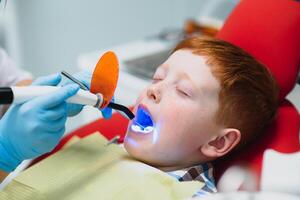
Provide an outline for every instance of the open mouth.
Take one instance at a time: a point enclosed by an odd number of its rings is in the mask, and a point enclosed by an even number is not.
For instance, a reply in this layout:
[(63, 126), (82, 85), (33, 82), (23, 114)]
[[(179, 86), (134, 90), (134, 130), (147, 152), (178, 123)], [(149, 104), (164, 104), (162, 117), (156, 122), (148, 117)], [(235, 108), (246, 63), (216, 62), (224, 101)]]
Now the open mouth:
[(147, 109), (147, 108), (141, 105), (139, 105), (137, 110), (135, 119), (134, 119), (132, 124), (131, 126), (131, 130), (134, 130), (132, 131), (140, 133), (144, 134), (147, 134), (153, 131), (154, 127), (154, 124), (150, 113)]

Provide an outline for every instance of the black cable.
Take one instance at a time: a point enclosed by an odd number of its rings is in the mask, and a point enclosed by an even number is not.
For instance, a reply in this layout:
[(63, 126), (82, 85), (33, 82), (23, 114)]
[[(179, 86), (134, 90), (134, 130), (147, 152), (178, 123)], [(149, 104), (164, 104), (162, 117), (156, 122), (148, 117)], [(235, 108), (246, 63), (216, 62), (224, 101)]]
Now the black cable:
[(127, 117), (131, 120), (136, 116), (126, 107), (120, 104), (115, 103), (111, 102), (108, 104), (108, 108), (109, 107), (113, 109), (121, 111), (125, 114), (126, 114)]

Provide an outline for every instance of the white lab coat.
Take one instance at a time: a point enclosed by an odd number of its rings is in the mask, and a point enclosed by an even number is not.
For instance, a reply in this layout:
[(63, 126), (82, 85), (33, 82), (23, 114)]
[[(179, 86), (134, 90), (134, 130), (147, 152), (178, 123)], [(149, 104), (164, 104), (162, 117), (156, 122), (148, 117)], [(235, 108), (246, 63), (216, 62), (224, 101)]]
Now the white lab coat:
[[(1, 48), (0, 49), (0, 87), (5, 87), (14, 85), (20, 81), (28, 79), (32, 79), (32, 75), (29, 73), (16, 67), (13, 62), (9, 57), (5, 51)], [(2, 107), (0, 104), (0, 119), (2, 116)]]

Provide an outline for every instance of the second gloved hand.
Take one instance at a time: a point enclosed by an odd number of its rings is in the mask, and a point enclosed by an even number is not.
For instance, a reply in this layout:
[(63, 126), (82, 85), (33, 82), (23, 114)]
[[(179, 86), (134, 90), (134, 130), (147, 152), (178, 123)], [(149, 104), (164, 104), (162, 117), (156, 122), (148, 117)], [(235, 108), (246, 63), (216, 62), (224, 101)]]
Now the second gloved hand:
[[(89, 89), (90, 89), (90, 85), (92, 77), (92, 73), (88, 71), (82, 71), (73, 75), (74, 77), (82, 83)], [(83, 110), (83, 105), (69, 103), (67, 104), (68, 116), (74, 116), (81, 112), (82, 108)], [(107, 107), (101, 110), (101, 112), (105, 119), (109, 119), (111, 117), (112, 113), (112, 109)], [(60, 83), (62, 86), (70, 84), (74, 83), (73, 82), (67, 79)]]
[[(37, 97), (24, 103), (24, 104), (11, 106), (0, 121), (0, 169), (8, 172), (12, 171), (25, 159), (33, 158), (50, 151), (58, 144), (65, 130), (65, 125), (67, 117), (67, 105), (66, 100), (77, 93), (79, 87), (73, 84), (63, 87), (57, 91), (43, 96)], [(49, 85), (56, 86), (61, 80), (60, 75), (53, 75), (55, 76), (50, 76), (39, 79), (33, 84), (37, 85)]]

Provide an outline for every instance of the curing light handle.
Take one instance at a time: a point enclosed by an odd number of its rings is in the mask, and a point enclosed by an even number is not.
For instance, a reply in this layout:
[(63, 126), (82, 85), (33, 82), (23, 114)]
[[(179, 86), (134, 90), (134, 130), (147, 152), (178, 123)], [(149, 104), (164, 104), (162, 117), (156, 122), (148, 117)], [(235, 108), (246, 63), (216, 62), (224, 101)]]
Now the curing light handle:
[(0, 105), (3, 104), (11, 104), (13, 101), (13, 93), (11, 88), (9, 87), (0, 87)]
[[(54, 92), (60, 89), (60, 87), (58, 86), (15, 86), (13, 87), (0, 87), (0, 104), (20, 104), (25, 102), (31, 99), (39, 96), (48, 94), (52, 92)], [(101, 94), (97, 94), (97, 95), (81, 89), (77, 92), (77, 94), (67, 100), (68, 103), (72, 103), (93, 106), (99, 108), (102, 104), (103, 100), (103, 96)]]

